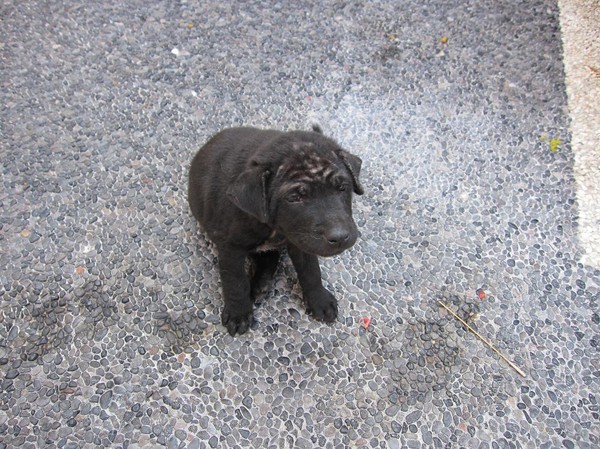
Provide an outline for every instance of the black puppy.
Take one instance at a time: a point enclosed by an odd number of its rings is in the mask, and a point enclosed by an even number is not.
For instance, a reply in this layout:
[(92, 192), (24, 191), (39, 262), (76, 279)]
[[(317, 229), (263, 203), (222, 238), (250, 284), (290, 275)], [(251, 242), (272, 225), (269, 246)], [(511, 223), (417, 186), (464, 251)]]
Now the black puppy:
[[(277, 266), (281, 249), (286, 247), (297, 272), (307, 309), (316, 319), (332, 323), (337, 317), (337, 302), (334, 296), (323, 287), (317, 256), (333, 256), (352, 246), (356, 241), (358, 232), (352, 217), (352, 192), (362, 194), (363, 190), (358, 178), (362, 161), (344, 150), (334, 141), (322, 135), (320, 128), (315, 126), (312, 132), (299, 131), (287, 132), (249, 128), (231, 128), (218, 133), (202, 147), (193, 159), (189, 175), (188, 198), (191, 210), (217, 248), (224, 300), (222, 321), (231, 335), (246, 333), (253, 321), (253, 298), (265, 281), (271, 278)], [(250, 272), (245, 269), (248, 256), (252, 262)]]

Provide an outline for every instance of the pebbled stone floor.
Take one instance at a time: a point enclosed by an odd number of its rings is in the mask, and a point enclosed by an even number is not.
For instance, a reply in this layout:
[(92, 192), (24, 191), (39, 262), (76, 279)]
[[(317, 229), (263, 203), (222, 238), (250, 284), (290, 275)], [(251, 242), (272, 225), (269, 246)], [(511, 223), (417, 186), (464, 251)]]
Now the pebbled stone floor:
[[(160, 447), (179, 448), (590, 448), (599, 446), (599, 271), (581, 263), (576, 234), (578, 216), (556, 1), (260, 1), (226, 2), (158, 1), (103, 2), (3, 0), (0, 11), (0, 448)], [(198, 230), (186, 205), (186, 170), (193, 154), (210, 135), (225, 127), (242, 124), (283, 129), (306, 129), (319, 122), (327, 134), (364, 159), (362, 179), (367, 194), (355, 199), (355, 216), (363, 236), (349, 252), (322, 262), (325, 283), (340, 298), (340, 318), (330, 327), (305, 316), (294, 272), (287, 257), (256, 313), (257, 325), (250, 333), (232, 340), (218, 322), (222, 304), (214, 250)], [(523, 379), (439, 306), (440, 299), (454, 309), (527, 373)], [(373, 320), (366, 331), (358, 326), (362, 316)]]

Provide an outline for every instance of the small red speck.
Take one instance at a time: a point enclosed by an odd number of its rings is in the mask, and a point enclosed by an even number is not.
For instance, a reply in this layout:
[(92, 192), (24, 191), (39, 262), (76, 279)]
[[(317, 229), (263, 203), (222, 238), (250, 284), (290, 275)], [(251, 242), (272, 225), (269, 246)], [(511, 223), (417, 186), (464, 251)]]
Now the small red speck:
[(480, 300), (484, 300), (487, 296), (487, 295), (483, 289), (478, 289), (476, 292)]
[(364, 317), (359, 320), (359, 326), (363, 327), (364, 329), (368, 329), (369, 325), (370, 327), (371, 319), (367, 317)]

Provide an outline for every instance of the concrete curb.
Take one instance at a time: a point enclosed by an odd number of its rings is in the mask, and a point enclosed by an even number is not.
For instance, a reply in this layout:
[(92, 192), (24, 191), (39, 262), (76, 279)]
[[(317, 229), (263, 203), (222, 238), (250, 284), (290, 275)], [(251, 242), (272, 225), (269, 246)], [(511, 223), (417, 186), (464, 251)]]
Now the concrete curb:
[(600, 101), (600, 44), (598, 37), (600, 30), (600, 4), (594, 0), (559, 0), (566, 83), (571, 122), (572, 146), (575, 158), (574, 169), (576, 180), (579, 213), (578, 234), (581, 245), (585, 252), (581, 262), (600, 268)]

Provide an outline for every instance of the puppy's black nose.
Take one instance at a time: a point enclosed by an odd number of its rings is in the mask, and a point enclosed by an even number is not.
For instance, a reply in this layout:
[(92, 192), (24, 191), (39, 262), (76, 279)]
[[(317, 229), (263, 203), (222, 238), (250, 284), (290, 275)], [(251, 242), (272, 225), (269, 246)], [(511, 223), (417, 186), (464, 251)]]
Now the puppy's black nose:
[(349, 232), (342, 228), (333, 228), (328, 231), (325, 236), (329, 244), (333, 246), (337, 246), (341, 245), (345, 243), (349, 240), (350, 236)]

